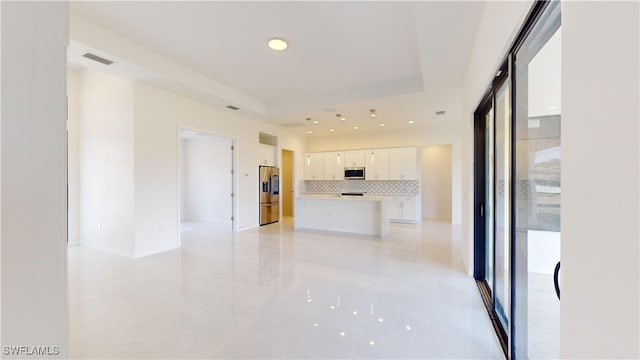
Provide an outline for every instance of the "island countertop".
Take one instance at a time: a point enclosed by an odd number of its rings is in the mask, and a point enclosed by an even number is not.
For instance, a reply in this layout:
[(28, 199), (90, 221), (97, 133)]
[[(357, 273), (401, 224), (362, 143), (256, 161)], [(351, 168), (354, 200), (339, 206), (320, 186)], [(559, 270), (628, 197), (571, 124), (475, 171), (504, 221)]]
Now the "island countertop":
[(297, 198), (308, 199), (326, 199), (343, 200), (347, 200), (384, 201), (389, 199), (389, 196), (377, 195), (368, 195), (366, 194), (362, 196), (344, 195), (337, 193), (302, 193), (297, 196)]
[(389, 208), (389, 202), (388, 197), (371, 195), (357, 196), (343, 196), (339, 194), (315, 194), (301, 194), (296, 197), (294, 222), (296, 229), (309, 229), (344, 232), (369, 235), (385, 236), (388, 232), (390, 227)]

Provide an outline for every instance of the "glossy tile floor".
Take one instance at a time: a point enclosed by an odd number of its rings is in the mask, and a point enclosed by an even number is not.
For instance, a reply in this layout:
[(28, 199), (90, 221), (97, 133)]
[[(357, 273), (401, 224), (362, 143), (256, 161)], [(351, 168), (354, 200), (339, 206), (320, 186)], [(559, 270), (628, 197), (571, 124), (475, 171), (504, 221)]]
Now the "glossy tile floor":
[(464, 274), (459, 253), (455, 249), (456, 232), (449, 224), (429, 221), (419, 225), (393, 224), (390, 234), (385, 239), (329, 233), (294, 232), (291, 218), (278, 223), (236, 233), (203, 230), (193, 225), (183, 227), (182, 248), (135, 260), (78, 246), (69, 248), (69, 291), (70, 303), (69, 356), (73, 358), (297, 358), (411, 358), (500, 359), (502, 355), (474, 281)]

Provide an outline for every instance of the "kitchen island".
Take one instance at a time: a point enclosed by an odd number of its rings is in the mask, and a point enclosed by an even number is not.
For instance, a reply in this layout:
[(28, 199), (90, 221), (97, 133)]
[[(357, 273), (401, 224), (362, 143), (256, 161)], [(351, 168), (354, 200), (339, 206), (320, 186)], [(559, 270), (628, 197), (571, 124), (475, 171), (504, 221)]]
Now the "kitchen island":
[(342, 196), (338, 194), (302, 194), (296, 197), (294, 223), (295, 221), (295, 229), (307, 229), (342, 232), (367, 235), (384, 236), (388, 233), (390, 227), (389, 208), (389, 201), (386, 197), (378, 196)]

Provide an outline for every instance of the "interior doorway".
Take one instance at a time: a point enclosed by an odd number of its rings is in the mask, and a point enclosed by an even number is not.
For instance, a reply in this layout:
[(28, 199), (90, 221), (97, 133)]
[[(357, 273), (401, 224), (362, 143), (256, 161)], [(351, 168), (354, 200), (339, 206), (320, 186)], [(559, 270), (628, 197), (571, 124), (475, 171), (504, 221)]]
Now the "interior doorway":
[(234, 231), (234, 186), (233, 175), (234, 161), (233, 157), (234, 145), (233, 139), (204, 132), (185, 129), (180, 129), (179, 181), (179, 206), (180, 238), (185, 233), (205, 233)]
[(282, 211), (283, 217), (294, 217), (294, 153), (293, 151), (282, 149), (282, 173), (281, 177), (282, 185), (281, 193)]

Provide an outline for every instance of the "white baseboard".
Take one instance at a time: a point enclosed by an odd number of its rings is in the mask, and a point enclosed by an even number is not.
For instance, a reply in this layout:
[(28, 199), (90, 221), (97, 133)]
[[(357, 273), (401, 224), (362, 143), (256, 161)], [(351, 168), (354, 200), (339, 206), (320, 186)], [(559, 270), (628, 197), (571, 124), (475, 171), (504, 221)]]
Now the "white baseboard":
[(129, 258), (134, 258), (133, 254), (129, 254), (125, 252), (120, 251), (102, 247), (94, 244), (81, 242), (76, 245), (73, 246), (81, 246), (108, 253), (112, 254)]

